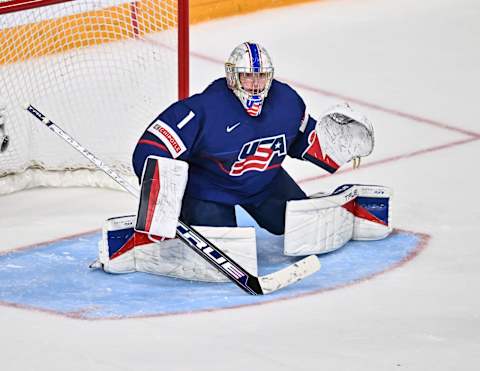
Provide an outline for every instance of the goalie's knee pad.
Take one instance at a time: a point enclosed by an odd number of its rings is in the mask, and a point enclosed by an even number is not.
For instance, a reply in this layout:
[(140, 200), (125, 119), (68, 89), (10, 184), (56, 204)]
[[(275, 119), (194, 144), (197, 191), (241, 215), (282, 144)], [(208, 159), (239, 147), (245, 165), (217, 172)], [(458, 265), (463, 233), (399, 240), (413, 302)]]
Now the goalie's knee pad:
[(338, 188), (330, 195), (315, 195), (306, 200), (291, 201), (287, 202), (284, 244), (284, 254), (289, 255), (304, 255), (325, 253), (333, 251), (343, 246), (350, 240), (374, 240), (386, 237), (392, 230), (390, 219), (390, 200), (391, 190), (386, 187), (363, 185), (345, 185)]

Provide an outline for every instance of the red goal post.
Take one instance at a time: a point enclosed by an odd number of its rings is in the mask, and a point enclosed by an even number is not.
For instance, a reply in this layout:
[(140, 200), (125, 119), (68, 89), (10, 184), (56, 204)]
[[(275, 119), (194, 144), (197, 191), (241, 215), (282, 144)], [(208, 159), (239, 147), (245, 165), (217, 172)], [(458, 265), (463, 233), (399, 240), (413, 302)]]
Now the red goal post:
[(189, 78), (189, 17), (188, 0), (12, 0), (8, 1), (0, 0), (0, 139), (7, 136), (8, 142), (0, 153), (0, 194), (37, 186), (89, 185), (110, 186), (110, 182), (76, 154), (44, 130), (21, 110), (22, 103), (29, 102), (37, 105), (101, 158), (125, 175), (132, 175), (130, 157), (136, 141), (150, 121), (162, 110), (174, 101), (188, 96)]

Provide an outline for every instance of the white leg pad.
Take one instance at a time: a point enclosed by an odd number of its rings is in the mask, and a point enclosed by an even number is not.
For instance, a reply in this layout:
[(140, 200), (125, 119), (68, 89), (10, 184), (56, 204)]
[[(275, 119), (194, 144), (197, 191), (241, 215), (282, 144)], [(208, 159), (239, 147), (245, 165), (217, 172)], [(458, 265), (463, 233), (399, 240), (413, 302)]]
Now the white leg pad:
[(284, 254), (292, 256), (316, 254), (326, 253), (337, 249), (341, 247), (352, 238), (354, 217), (350, 212), (338, 205), (341, 200), (329, 197), (322, 198), (291, 201), (287, 202), (285, 231), (284, 240)]
[[(106, 272), (113, 273), (128, 273), (136, 271), (191, 280), (213, 282), (226, 282), (230, 281), (225, 276), (177, 238), (157, 241), (146, 234), (134, 231), (136, 216), (126, 216), (107, 220), (104, 227), (102, 239), (99, 243), (99, 260)], [(230, 257), (252, 274), (257, 275), (257, 260), (255, 232), (255, 228), (203, 227), (195, 227), (200, 233), (217, 246)]]
[(284, 243), (284, 255), (301, 255), (320, 254), (333, 251), (341, 247), (351, 239), (356, 240), (378, 240), (386, 237), (391, 233), (392, 229), (390, 214), (390, 198), (392, 191), (386, 187), (374, 185), (345, 185), (338, 188), (330, 195), (314, 195), (305, 200), (295, 200), (287, 202)]
[[(168, 276), (190, 280), (213, 282), (230, 282), (225, 276), (177, 238), (153, 244), (139, 246), (135, 251), (136, 268), (138, 271)], [(218, 247), (225, 253), (252, 274), (257, 275), (257, 263), (255, 233), (255, 228), (208, 227), (195, 226), (194, 228), (206, 238)]]

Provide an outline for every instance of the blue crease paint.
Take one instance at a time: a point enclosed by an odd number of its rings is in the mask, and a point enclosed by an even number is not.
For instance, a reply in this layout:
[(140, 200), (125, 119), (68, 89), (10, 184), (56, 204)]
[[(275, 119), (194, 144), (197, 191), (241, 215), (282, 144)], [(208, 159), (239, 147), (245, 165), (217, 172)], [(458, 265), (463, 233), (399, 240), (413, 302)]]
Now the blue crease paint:
[[(208, 283), (194, 282), (142, 273), (114, 275), (98, 270), (91, 271), (87, 265), (97, 257), (97, 244), (101, 236), (99, 232), (34, 247), (27, 250), (13, 251), (0, 257), (0, 303), (52, 312), (76, 318), (95, 319), (123, 318), (172, 314), (229, 308), (291, 298), (341, 287), (360, 281), (391, 269), (415, 255), (422, 245), (422, 236), (412, 232), (398, 231), (385, 239), (378, 241), (352, 241), (337, 251), (320, 256), (322, 269), (299, 283), (265, 296), (250, 296), (231, 283)], [(259, 274), (264, 275), (286, 266), (299, 259), (282, 255), (284, 237), (274, 236), (262, 230), (257, 230), (257, 239)], [(251, 222), (241, 216), (242, 226)]]

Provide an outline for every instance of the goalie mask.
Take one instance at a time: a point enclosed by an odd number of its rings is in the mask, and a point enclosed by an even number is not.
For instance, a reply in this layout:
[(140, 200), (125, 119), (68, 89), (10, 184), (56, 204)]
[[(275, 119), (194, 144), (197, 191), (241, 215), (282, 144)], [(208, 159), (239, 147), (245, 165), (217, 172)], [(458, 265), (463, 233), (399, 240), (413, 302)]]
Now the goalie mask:
[(234, 49), (225, 65), (226, 73), (226, 78), (228, 86), (238, 98), (250, 116), (259, 116), (271, 85), (273, 78), (274, 69), (269, 54), (259, 43), (247, 42), (238, 46)]

